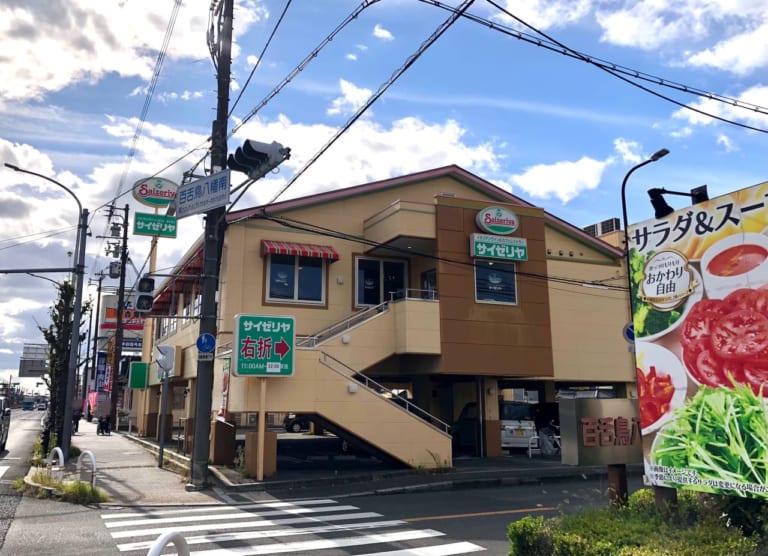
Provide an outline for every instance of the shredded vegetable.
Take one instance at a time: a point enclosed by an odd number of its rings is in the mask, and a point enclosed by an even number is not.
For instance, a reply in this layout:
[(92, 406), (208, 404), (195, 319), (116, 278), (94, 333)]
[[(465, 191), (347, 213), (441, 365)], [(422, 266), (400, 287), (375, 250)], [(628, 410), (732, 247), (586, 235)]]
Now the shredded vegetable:
[[(676, 411), (674, 419), (660, 431), (652, 456), (654, 463), (665, 466), (693, 470), (697, 472), (699, 478), (768, 485), (768, 424), (762, 399), (746, 386), (738, 386), (733, 389), (702, 387), (688, 403)], [(733, 494), (745, 495), (737, 491)]]

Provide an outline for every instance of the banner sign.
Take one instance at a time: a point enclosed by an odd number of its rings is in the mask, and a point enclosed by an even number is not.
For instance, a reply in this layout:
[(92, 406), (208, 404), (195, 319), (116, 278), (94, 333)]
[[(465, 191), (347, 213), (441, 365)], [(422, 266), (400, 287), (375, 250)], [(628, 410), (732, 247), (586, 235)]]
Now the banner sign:
[(106, 379), (106, 367), (107, 353), (104, 351), (99, 351), (97, 354), (96, 366), (95, 381), (95, 390), (98, 391), (103, 390), (105, 385)]
[(629, 226), (629, 260), (639, 402), (646, 480), (652, 484), (737, 496), (768, 497), (768, 444), (768, 417), (763, 401), (768, 395), (768, 215), (768, 182), (679, 210), (666, 217)]

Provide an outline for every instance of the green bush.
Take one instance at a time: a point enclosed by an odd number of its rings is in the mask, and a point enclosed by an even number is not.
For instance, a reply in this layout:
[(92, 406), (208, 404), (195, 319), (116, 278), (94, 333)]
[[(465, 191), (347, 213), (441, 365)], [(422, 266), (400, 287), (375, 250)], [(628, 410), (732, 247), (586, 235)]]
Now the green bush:
[(510, 555), (595, 556), (713, 556), (758, 554), (758, 535), (743, 535), (741, 528), (731, 525), (723, 516), (719, 505), (713, 502), (710, 496), (688, 491), (679, 491), (677, 503), (663, 511), (656, 508), (654, 493), (648, 489), (643, 489), (630, 496), (626, 508), (589, 509), (577, 514), (561, 515), (553, 518), (527, 517), (509, 525), (507, 533), (510, 543)]

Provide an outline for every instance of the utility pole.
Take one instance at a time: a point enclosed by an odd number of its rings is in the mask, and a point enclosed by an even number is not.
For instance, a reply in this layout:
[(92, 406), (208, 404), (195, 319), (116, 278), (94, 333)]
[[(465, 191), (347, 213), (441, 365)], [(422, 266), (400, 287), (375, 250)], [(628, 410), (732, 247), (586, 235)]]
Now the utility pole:
[[(219, 42), (217, 66), (217, 105), (216, 118), (213, 122), (211, 152), (213, 172), (225, 169), (227, 165), (227, 123), (229, 104), (233, 10), (234, 0), (222, 0), (222, 17), (219, 33)], [(201, 295), (201, 315), (199, 329), (200, 334), (209, 333), (217, 336), (217, 313), (216, 294), (218, 286), (219, 271), (225, 226), (225, 206), (207, 212), (205, 218), (203, 261), (203, 281)], [(194, 437), (190, 478), (192, 487), (201, 488), (207, 485), (211, 416), (214, 361), (198, 360), (197, 370), (194, 426)]]
[(120, 363), (122, 355), (123, 332), (123, 308), (125, 301), (125, 287), (126, 267), (128, 256), (127, 242), (128, 238), (128, 229), (129, 207), (127, 203), (124, 208), (123, 225), (122, 229), (123, 233), (120, 257), (120, 274), (118, 292), (115, 341), (111, 374), (110, 409), (110, 426), (111, 430), (117, 430), (117, 412), (118, 380)]
[[(97, 353), (98, 343), (100, 338), (99, 333), (100, 305), (102, 289), (102, 284), (104, 277), (104, 273), (100, 272), (98, 275), (97, 301), (96, 310), (96, 331), (93, 338), (91, 372), (88, 381), (93, 380), (95, 381), (97, 362)], [(84, 398), (85, 396), (85, 389), (84, 387)], [(91, 407), (88, 404), (87, 407)]]

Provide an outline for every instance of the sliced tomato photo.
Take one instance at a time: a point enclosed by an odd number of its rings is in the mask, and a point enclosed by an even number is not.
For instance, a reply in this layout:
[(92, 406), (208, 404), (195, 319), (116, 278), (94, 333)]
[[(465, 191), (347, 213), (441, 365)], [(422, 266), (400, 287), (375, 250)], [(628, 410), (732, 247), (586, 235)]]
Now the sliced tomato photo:
[(712, 331), (712, 325), (724, 316), (730, 312), (729, 306), (724, 300), (714, 299), (704, 299), (698, 301), (691, 309), (684, 322), (681, 333), (680, 341), (683, 346), (696, 343), (700, 341), (709, 339)]
[(768, 316), (768, 291), (765, 289), (758, 289), (742, 288), (733, 291), (722, 300), (729, 308), (729, 312), (746, 309), (750, 309), (755, 310), (764, 316)]
[(756, 357), (768, 348), (768, 318), (752, 309), (744, 309), (729, 313), (712, 324), (711, 345), (715, 353), (721, 358), (730, 360), (734, 359), (745, 361)]
[(768, 365), (758, 365), (751, 363), (746, 363), (744, 366), (744, 374), (747, 382), (751, 387), (755, 394), (760, 395), (762, 385), (762, 395), (768, 397)]
[(690, 344), (683, 348), (683, 361), (691, 376), (694, 380), (700, 384), (713, 387), (717, 387), (723, 385), (730, 385), (723, 373), (723, 362), (713, 351), (706, 340)]

